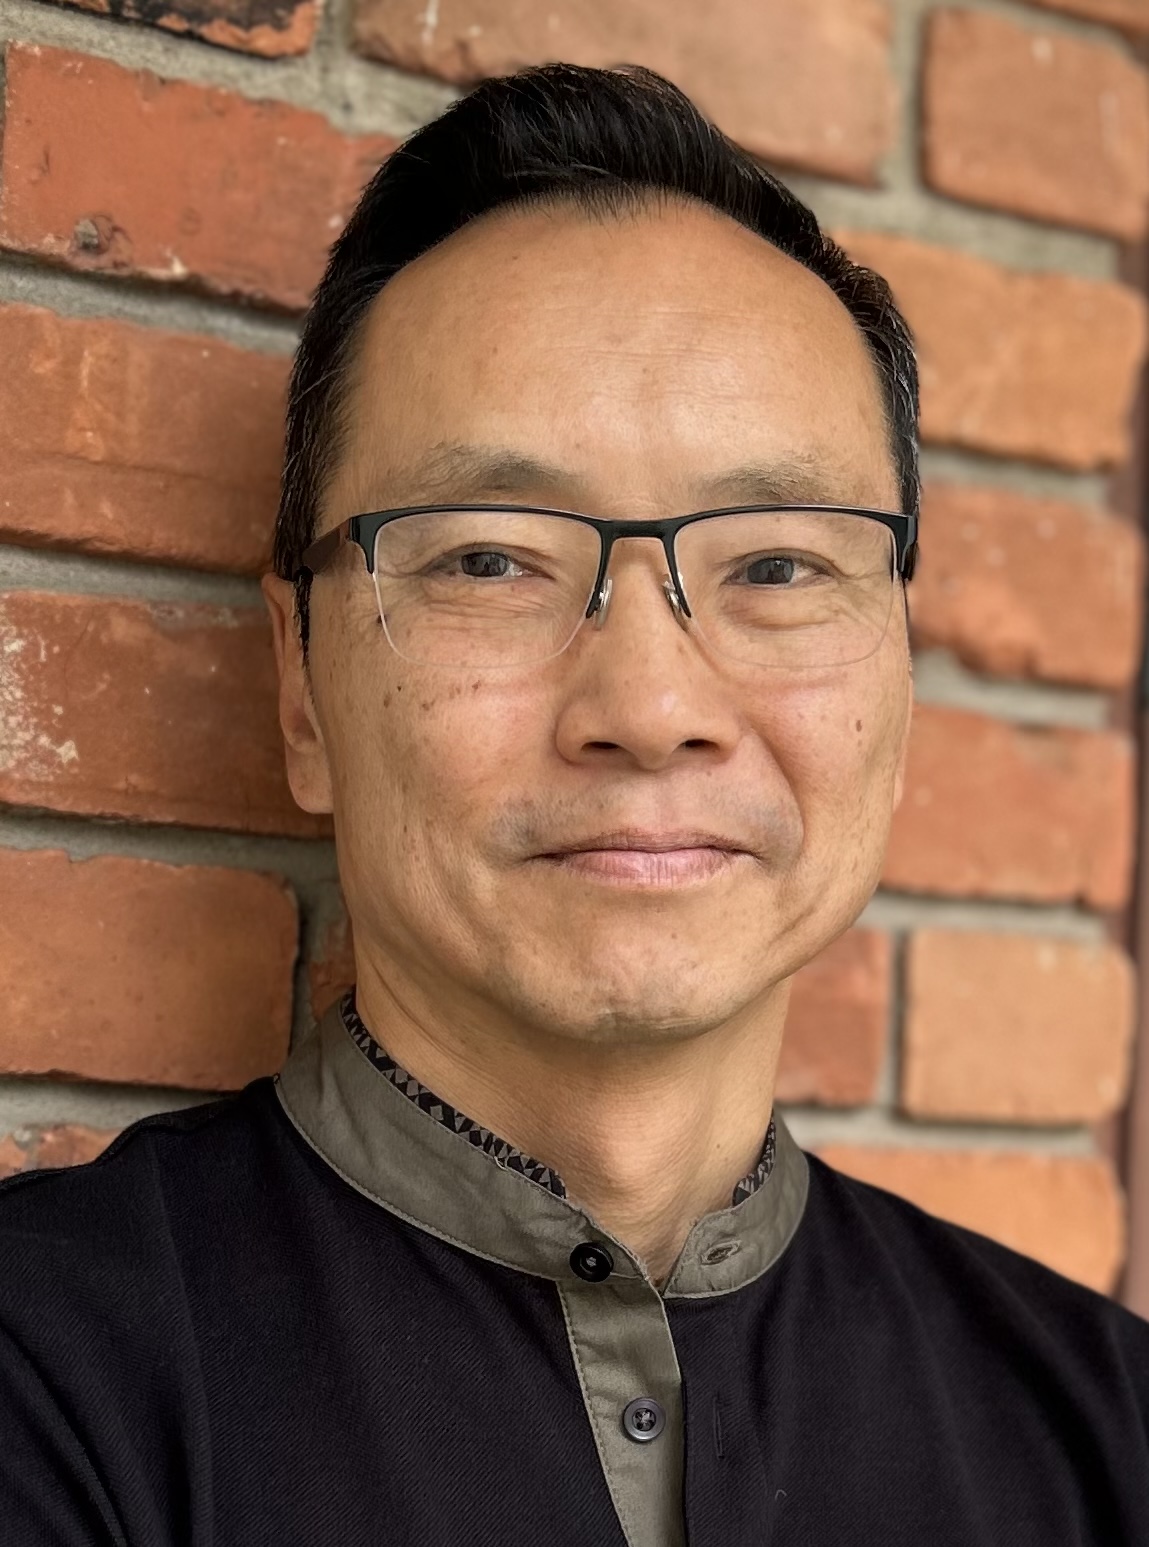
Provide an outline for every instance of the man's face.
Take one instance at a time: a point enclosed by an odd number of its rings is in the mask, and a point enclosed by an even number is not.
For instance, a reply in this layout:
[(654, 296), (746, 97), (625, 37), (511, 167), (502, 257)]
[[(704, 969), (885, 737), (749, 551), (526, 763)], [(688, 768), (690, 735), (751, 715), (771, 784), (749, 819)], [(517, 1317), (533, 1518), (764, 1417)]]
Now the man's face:
[[(601, 630), (584, 623), (567, 651), (542, 665), (490, 672), (410, 664), (390, 648), (360, 551), (347, 547), (311, 588), (311, 689), (295, 718), (315, 732), (289, 735), (289, 771), (301, 805), (334, 811), (341, 878), (361, 954), (400, 997), (537, 1034), (617, 1043), (694, 1036), (765, 1003), (772, 989), (852, 921), (875, 886), (900, 783), (909, 706), (904, 604), (896, 593), (885, 637), (871, 657), (845, 667), (798, 672), (722, 659), (677, 622), (660, 585), (666, 568), (657, 541), (629, 541), (614, 549), (610, 612)], [(748, 501), (748, 468), (759, 500), (786, 498), (898, 509), (897, 486), (875, 372), (850, 315), (822, 282), (754, 235), (707, 209), (676, 206), (598, 220), (565, 208), (508, 212), (474, 223), (407, 268), (381, 293), (367, 323), (351, 389), (345, 452), (326, 501), (320, 532), (361, 511), (435, 502), (497, 501), (565, 508), (615, 520), (647, 519)], [(695, 848), (694, 856), (571, 856), (569, 847), (598, 839), (606, 850), (622, 836)]]

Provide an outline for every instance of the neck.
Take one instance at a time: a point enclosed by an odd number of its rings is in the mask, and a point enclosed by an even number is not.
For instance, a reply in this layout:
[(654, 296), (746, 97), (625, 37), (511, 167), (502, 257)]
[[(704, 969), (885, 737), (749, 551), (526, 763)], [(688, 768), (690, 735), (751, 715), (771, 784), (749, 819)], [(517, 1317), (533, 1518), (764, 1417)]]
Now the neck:
[(570, 1198), (641, 1259), (655, 1284), (665, 1282), (693, 1224), (704, 1214), (728, 1207), (736, 1184), (757, 1166), (772, 1108), (775, 1075), (788, 994), (785, 982), (745, 1015), (692, 1038), (619, 1046), (571, 1041), (459, 1014), (443, 1020), (395, 993), (391, 978), (358, 960), (357, 1013), (394, 1060), (445, 1101), (559, 1174)]

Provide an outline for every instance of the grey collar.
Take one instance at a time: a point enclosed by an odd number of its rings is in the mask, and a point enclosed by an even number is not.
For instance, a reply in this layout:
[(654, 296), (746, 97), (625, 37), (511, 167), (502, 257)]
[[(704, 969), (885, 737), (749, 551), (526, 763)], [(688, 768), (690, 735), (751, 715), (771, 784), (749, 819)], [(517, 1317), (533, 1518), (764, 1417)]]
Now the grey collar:
[[(310, 1145), (346, 1182), (387, 1210), (447, 1242), (505, 1266), (559, 1282), (571, 1280), (570, 1254), (576, 1246), (595, 1241), (608, 1245), (617, 1278), (649, 1280), (640, 1259), (583, 1210), (493, 1159), (415, 1105), (366, 1059), (344, 1027), (337, 1003), (293, 1050), (276, 1082), (277, 1095), (288, 1117)], [(773, 1168), (765, 1183), (741, 1203), (703, 1216), (692, 1228), (661, 1293), (668, 1298), (702, 1297), (737, 1290), (762, 1275), (781, 1257), (801, 1221), (808, 1190), (808, 1163), (776, 1111), (776, 1150)]]

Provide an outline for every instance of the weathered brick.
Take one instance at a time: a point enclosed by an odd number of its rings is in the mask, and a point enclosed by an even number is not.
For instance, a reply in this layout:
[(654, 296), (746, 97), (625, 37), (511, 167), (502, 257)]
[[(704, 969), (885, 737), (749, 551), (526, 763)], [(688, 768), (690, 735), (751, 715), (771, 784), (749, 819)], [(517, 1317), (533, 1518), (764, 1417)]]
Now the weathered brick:
[(1128, 287), (1061, 274), (1014, 271), (979, 258), (909, 239), (872, 233), (845, 232), (839, 235), (853, 257), (886, 276), (916, 335), (922, 383), (922, 435), (926, 441), (1084, 470), (1120, 462), (1128, 454), (1130, 413), (1145, 352), (1146, 312), (1144, 299)]
[(75, 862), (62, 852), (0, 850), (0, 1031), (0, 1070), (22, 1074), (55, 1074), (100, 1080), (201, 1089), (230, 1089), (280, 1068), (289, 1040), (297, 924), (294, 898), (279, 878), (226, 868), (170, 865), (111, 856)]
[(302, 812), (289, 794), (276, 706), (275, 667), (269, 626), (262, 610), (119, 601), (103, 597), (13, 592), (0, 595), (0, 801), (86, 815), (309, 836), (328, 832), (329, 820)]
[(623, 61), (647, 65), (674, 80), (733, 138), (768, 160), (858, 181), (874, 181), (879, 160), (893, 140), (896, 93), (889, 61), (890, 7), (882, 0), (715, 0), (707, 7), (667, 6), (659, 0), (553, 0), (545, 5), (508, 7), (503, 0), (444, 0), (423, 9), (404, 0), (358, 0), (354, 26), (357, 45), (371, 57), (460, 84), (558, 58), (574, 64), (611, 67)]
[(860, 1105), (872, 1099), (885, 1050), (890, 1008), (892, 950), (889, 936), (879, 931), (855, 929), (842, 936), (795, 976), (777, 1077), (776, 1094), (780, 1102)]
[(98, 1157), (120, 1130), (102, 1130), (83, 1125), (56, 1125), (33, 1130), (33, 1141), (36, 1167), (55, 1168), (86, 1163)]
[(924, 177), (934, 188), (952, 197), (1133, 240), (1144, 231), (1149, 210), (1149, 76), (1119, 48), (1071, 37), (1056, 29), (1036, 30), (985, 12), (940, 9), (929, 17), (923, 76)]
[(1124, 1199), (1109, 1163), (1097, 1157), (1059, 1157), (1023, 1152), (925, 1149), (838, 1144), (822, 1146), (816, 1152), (827, 1164), (862, 1181), (900, 1195), (930, 1213), (996, 1240), (1098, 1291), (1111, 1293), (1124, 1258), (1126, 1235)]
[(1134, 35), (1149, 32), (1149, 0), (1029, 0), (1029, 4), (1081, 17), (1103, 24), (1114, 26)]
[(907, 991), (900, 1104), (915, 1117), (1049, 1123), (1094, 1122), (1118, 1109), (1127, 1094), (1135, 1009), (1132, 965), (1116, 946), (1002, 933), (924, 930), (913, 936), (907, 951)]
[(61, 0), (84, 10), (150, 24), (175, 32), (187, 34), (223, 47), (275, 58), (307, 53), (313, 43), (319, 17), (320, 0), (166, 0), (163, 7), (150, 0)]
[(0, 357), (20, 365), (0, 373), (0, 536), (12, 541), (213, 569), (256, 572), (268, 561), (281, 461), (287, 359), (246, 351), (214, 338), (184, 336), (112, 320), (63, 318), (37, 307), (0, 305)]
[(24, 1169), (26, 1164), (27, 1157), (25, 1149), (16, 1142), (15, 1138), (9, 1135), (0, 1139), (0, 1180)]
[(917, 646), (945, 646), (976, 671), (1109, 688), (1127, 686), (1139, 666), (1145, 542), (1138, 527), (1099, 508), (1069, 501), (1038, 498), (976, 485), (929, 484), (924, 492), (922, 557), (909, 594), (913, 634)]
[(344, 137), (319, 115), (281, 102), (248, 100), (236, 93), (123, 69), (112, 62), (66, 51), (14, 44), (7, 48), (4, 131), (0, 162), (0, 247), (50, 260), (74, 269), (140, 276), (296, 309), (305, 306), (331, 245), (368, 177), (395, 142), (382, 136)]
[(1134, 810), (1134, 760), (1132, 744), (1122, 734), (1061, 728), (1036, 728), (937, 705), (919, 705), (914, 713), (904, 800), (895, 817), (882, 880), (890, 888), (954, 896), (1009, 898), (1051, 903), (1081, 901), (1096, 908), (1119, 908), (1128, 898), (1133, 852)]
[(22, 1129), (0, 1140), (0, 1178), (25, 1170), (62, 1167), (85, 1163), (96, 1158), (116, 1136), (118, 1130), (98, 1130), (84, 1125), (63, 1124), (53, 1126)]

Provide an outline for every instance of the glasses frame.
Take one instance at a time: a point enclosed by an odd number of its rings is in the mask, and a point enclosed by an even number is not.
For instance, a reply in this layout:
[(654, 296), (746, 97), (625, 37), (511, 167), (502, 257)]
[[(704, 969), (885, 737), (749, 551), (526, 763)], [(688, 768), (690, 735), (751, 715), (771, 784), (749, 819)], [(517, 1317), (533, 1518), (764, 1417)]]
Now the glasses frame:
[(584, 618), (589, 619), (603, 608), (609, 596), (607, 575), (614, 543), (622, 538), (649, 538), (661, 541), (673, 591), (667, 595), (680, 617), (692, 616), (676, 561), (675, 544), (678, 532), (691, 524), (723, 516), (780, 513), (848, 515), (881, 523), (893, 534), (895, 549), (895, 573), (906, 585), (912, 578), (917, 562), (918, 515), (843, 505), (786, 503), (730, 506), (648, 521), (602, 519), (569, 510), (504, 503), (467, 502), (411, 506), (360, 514), (346, 519), (307, 547), (293, 580), (316, 576), (332, 561), (340, 548), (349, 543), (358, 546), (364, 554), (368, 573), (374, 575), (376, 538), (381, 528), (404, 517), (437, 513), (498, 512), (551, 516), (576, 521), (596, 531), (600, 540), (599, 567)]

